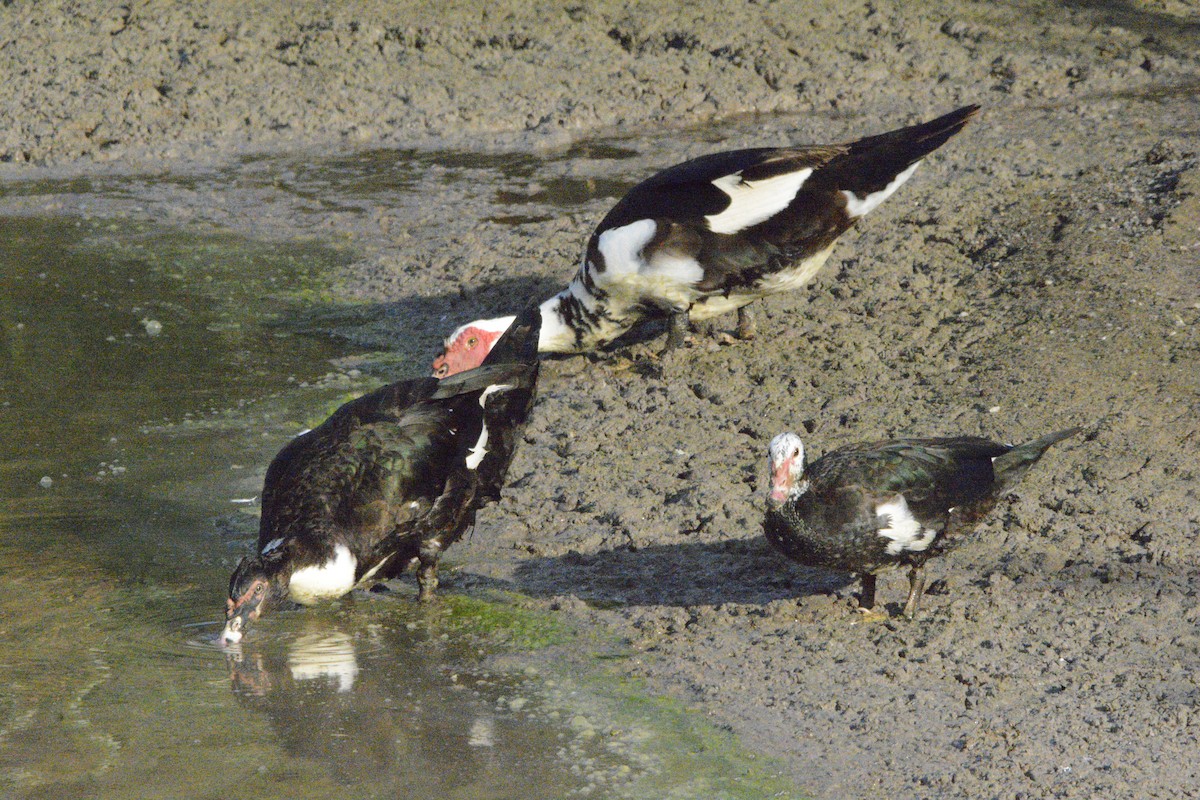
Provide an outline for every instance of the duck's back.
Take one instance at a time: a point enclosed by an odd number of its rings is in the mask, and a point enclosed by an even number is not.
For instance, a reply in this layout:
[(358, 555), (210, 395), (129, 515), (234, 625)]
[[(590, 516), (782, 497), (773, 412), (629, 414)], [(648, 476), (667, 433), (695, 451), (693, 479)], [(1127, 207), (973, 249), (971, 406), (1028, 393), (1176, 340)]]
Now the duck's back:
[[(962, 516), (976, 518), (994, 495), (997, 486), (991, 460), (1012, 448), (974, 436), (939, 439), (914, 439), (856, 445), (829, 453), (804, 470), (807, 490), (768, 510), (764, 531), (774, 546), (800, 563), (858, 572), (871, 571), (890, 564), (903, 563), (919, 554), (923, 558), (938, 554), (951, 543), (945, 532), (954, 508), (972, 512)], [(893, 529), (899, 516), (911, 521), (910, 530), (901, 532)]]
[(430, 400), (439, 385), (432, 377), (392, 383), (340, 407), (325, 423), (289, 442), (269, 465), (264, 485), (262, 519), (260, 525), (260, 549), (276, 537), (293, 536), (312, 539), (312, 550), (329, 551), (339, 543), (365, 553), (397, 527), (422, 515), (441, 492), (461, 437), (471, 435), (469, 415), (463, 413), (472, 397)]

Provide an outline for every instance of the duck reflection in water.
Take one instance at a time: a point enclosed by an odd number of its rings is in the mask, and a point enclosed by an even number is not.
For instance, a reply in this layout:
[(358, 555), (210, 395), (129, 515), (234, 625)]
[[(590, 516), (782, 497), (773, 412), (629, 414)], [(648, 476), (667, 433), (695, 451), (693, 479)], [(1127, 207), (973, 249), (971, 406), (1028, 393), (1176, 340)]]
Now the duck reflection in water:
[(466, 785), (530, 787), (530, 797), (541, 797), (540, 786), (569, 785), (572, 779), (555, 755), (561, 744), (553, 727), (500, 701), (500, 697), (522, 691), (514, 678), (469, 673), (435, 636), (425, 642), (418, 633), (373, 624), (352, 632), (328, 629), (328, 621), (313, 620), (312, 628), (289, 641), (269, 638), (226, 647), (232, 690), (241, 706), (265, 714), (280, 745), (289, 756), (325, 763), (336, 781), (374, 787), (406, 796), (434, 796)]

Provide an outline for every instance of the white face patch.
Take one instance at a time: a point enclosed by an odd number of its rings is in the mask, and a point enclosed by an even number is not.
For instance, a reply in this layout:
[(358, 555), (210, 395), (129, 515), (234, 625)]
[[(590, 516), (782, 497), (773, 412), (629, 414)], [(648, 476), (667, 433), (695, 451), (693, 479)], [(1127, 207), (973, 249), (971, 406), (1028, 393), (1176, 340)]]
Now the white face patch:
[(298, 681), (331, 678), (337, 685), (337, 691), (341, 693), (351, 691), (359, 670), (352, 638), (347, 634), (338, 632), (329, 634), (306, 634), (298, 638), (288, 652), (288, 666), (293, 678)]
[(567, 295), (577, 296), (589, 309), (595, 306), (595, 300), (582, 284), (578, 277), (575, 277), (564, 291), (543, 302), (540, 307), (541, 323), (538, 345), (539, 352), (574, 352), (576, 347), (574, 331), (564, 323), (560, 311), (562, 298)]
[(768, 453), (768, 461), (771, 483), (770, 497), (773, 501), (782, 502), (790, 498), (798, 497), (809, 489), (809, 482), (802, 479), (804, 471), (804, 450), (802, 441), (796, 433), (786, 432), (775, 436), (769, 444)]
[(796, 433), (786, 432), (777, 435), (772, 439), (768, 447), (769, 457), (769, 467), (773, 472), (787, 463), (790, 468), (795, 470), (795, 477), (799, 477), (802, 473), (804, 458), (804, 450), (802, 441)]
[(607, 230), (598, 237), (598, 248), (604, 259), (605, 271), (615, 274), (628, 273), (639, 273), (644, 263), (641, 253), (656, 233), (657, 225), (652, 219), (643, 219), (624, 226)]
[(470, 328), (476, 328), (482, 331), (496, 333), (504, 333), (515, 320), (515, 316), (507, 316), (498, 318), (479, 320), (463, 324), (454, 330), (444, 341), (444, 349), (448, 349)]
[(913, 516), (903, 495), (898, 495), (893, 500), (876, 506), (875, 510), (877, 515), (888, 518), (888, 525), (878, 531), (879, 535), (891, 540), (886, 549), (889, 554), (897, 555), (905, 551), (919, 552), (928, 548), (937, 535), (936, 531), (923, 527)]
[(291, 575), (289, 593), (291, 600), (303, 605), (308, 605), (322, 600), (340, 597), (349, 592), (355, 585), (356, 559), (345, 545), (336, 545), (333, 558), (323, 564), (299, 569)]
[(853, 191), (842, 191), (847, 201), (847, 211), (850, 216), (856, 218), (863, 216), (878, 206), (892, 194), (913, 174), (920, 162), (918, 161), (899, 174), (883, 189), (869, 194), (865, 197), (860, 199)]
[(803, 184), (812, 173), (812, 168), (805, 168), (798, 171), (756, 181), (743, 181), (740, 172), (713, 180), (712, 184), (730, 197), (730, 205), (720, 213), (706, 216), (711, 231), (723, 234), (732, 234), (765, 221), (788, 206), (792, 201)]
[(265, 555), (280, 547), (285, 541), (283, 537), (278, 537), (268, 542), (262, 549), (260, 553), (261, 555)]

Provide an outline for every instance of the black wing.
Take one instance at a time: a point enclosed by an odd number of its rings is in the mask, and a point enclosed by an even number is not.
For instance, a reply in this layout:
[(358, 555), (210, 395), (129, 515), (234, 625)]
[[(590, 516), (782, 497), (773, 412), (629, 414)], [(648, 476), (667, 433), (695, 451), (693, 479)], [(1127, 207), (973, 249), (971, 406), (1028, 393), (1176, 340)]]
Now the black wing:
[(453, 424), (455, 405), (432, 402), (427, 397), (438, 385), (434, 378), (389, 385), (342, 406), (322, 425), (288, 443), (272, 462), (265, 477), (259, 547), (279, 536), (312, 539), (308, 552), (324, 555), (336, 543), (328, 537), (333, 530), (363, 532), (370, 538), (383, 535), (403, 517), (411, 516), (432, 503), (446, 478), (444, 464), (454, 460), (459, 433), (472, 433)]
[(612, 208), (597, 227), (592, 239), (593, 246), (601, 233), (644, 219), (651, 219), (704, 227), (706, 216), (720, 214), (731, 205), (731, 197), (715, 185), (715, 181), (727, 176), (740, 175), (744, 181), (755, 181), (820, 166), (845, 150), (840, 146), (816, 146), (805, 148), (755, 148), (705, 155), (666, 169), (635, 186)]
[(807, 470), (815, 489), (860, 492), (865, 503), (878, 504), (901, 494), (919, 520), (933, 520), (945, 514), (949, 508), (973, 503), (991, 494), (996, 484), (992, 459), (1009, 451), (1010, 447), (977, 437), (896, 440), (844, 448), (820, 458)]

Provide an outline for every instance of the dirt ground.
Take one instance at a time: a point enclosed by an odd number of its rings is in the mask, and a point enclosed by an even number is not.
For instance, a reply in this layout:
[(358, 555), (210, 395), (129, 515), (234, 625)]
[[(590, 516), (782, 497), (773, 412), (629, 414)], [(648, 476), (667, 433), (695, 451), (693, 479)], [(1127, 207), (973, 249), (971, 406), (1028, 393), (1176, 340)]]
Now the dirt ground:
[[(717, 147), (850, 140), (977, 101), (982, 115), (927, 162), (909, 184), (839, 243), (820, 278), (806, 290), (760, 303), (758, 340), (724, 347), (705, 332), (654, 370), (629, 369), (628, 353), (547, 361), (540, 400), (503, 501), (481, 513), (475, 534), (452, 550), (451, 590), (484, 583), (510, 587), (574, 623), (605, 625), (631, 642), (630, 671), (707, 713), (754, 748), (779, 759), (818, 798), (1200, 798), (1200, 571), (1200, 482), (1200, 5), (1194, 2), (906, 2), (693, 4), (685, 11), (648, 3), (460, 3), (451, 8), (377, 0), (352, 5), (130, 2), (114, 10), (80, 2), (6, 3), (0, 9), (0, 178), (189, 171), (254, 152), (327, 154), (382, 147), (448, 147), (531, 164), (507, 175), (510, 202), (524, 216), (495, 221), (493, 193), (440, 180), (436, 168), (416, 168), (404, 203), (308, 206), (249, 193), (175, 195), (149, 211), (180, 224), (211, 222), (261, 236), (331, 237), (361, 253), (331, 291), (342, 299), (379, 308), (362, 326), (332, 319), (330, 329), (411, 357), (414, 375), (453, 326), (554, 292), (572, 275), (586, 237), (613, 199), (599, 196), (563, 212), (553, 190), (574, 181), (633, 183), (657, 169)], [(802, 570), (771, 553), (761, 535), (767, 441), (780, 430), (798, 429), (814, 456), (846, 442), (897, 435), (979, 434), (1019, 441), (1078, 423), (1087, 433), (1054, 449), (966, 544), (929, 567), (934, 582), (915, 623), (895, 616), (906, 587), (901, 572), (882, 576), (879, 592), (895, 619), (863, 624), (850, 608), (857, 585), (845, 576)]]

